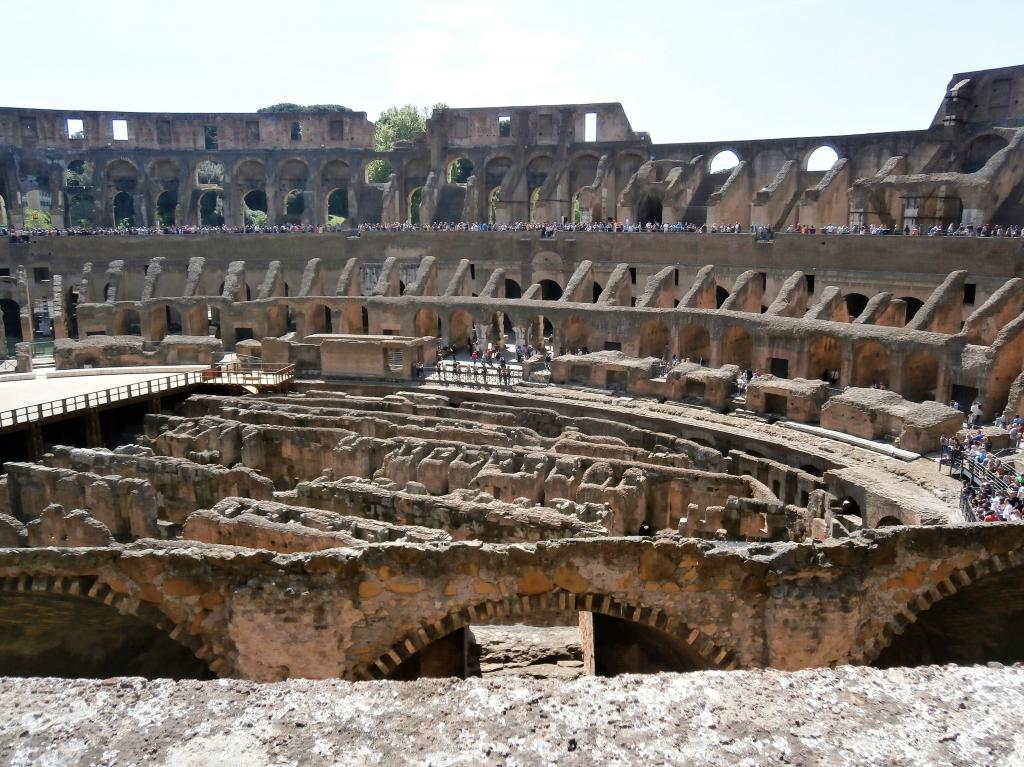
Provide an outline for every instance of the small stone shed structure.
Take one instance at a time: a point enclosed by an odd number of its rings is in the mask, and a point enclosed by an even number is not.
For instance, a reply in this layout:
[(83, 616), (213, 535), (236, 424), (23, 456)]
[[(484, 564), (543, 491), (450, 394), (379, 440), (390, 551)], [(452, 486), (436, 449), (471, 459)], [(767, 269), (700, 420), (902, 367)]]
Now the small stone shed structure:
[(851, 388), (829, 400), (821, 411), (821, 426), (868, 439), (894, 438), (901, 448), (919, 453), (926, 453), (938, 449), (941, 438), (954, 435), (962, 428), (965, 416), (962, 412), (937, 402), (914, 403), (906, 400), (896, 392), (869, 388)]

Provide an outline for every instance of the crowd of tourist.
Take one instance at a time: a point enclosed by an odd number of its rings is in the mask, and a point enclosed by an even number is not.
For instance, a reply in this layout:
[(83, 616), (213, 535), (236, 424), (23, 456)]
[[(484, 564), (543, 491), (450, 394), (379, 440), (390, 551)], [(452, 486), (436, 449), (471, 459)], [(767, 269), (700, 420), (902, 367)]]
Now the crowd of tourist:
[(1010, 454), (1002, 457), (995, 455), (991, 437), (986, 437), (973, 406), (969, 411), (968, 425), (962, 436), (942, 438), (943, 461), (948, 461), (952, 471), (958, 471), (963, 483), (961, 507), (968, 519), (989, 522), (1020, 520), (1024, 514), (1024, 480), (1016, 460), (1016, 448), (1020, 445), (1024, 421), (1019, 415), (1010, 421), (1000, 416), (993, 425), (1009, 432)]
[(786, 230), (787, 233), (805, 234), (850, 235), (956, 236), (967, 237), (1024, 237), (1024, 226), (985, 225), (976, 227), (969, 225), (951, 223), (946, 227), (936, 224), (924, 230), (920, 227), (906, 225), (902, 228), (879, 225), (860, 226), (830, 225), (819, 227), (803, 224), (790, 225)]
[[(517, 222), (509, 224), (442, 222), (429, 224), (395, 223), (367, 223), (351, 226), (347, 224), (315, 225), (284, 224), (257, 226), (211, 226), (207, 225), (161, 226), (42, 228), (0, 227), (0, 236), (10, 238), (11, 242), (26, 241), (35, 237), (93, 236), (134, 236), (240, 234), (339, 233), (350, 235), (383, 232), (448, 232), (459, 231), (482, 232), (540, 232), (542, 237), (553, 237), (557, 232), (634, 233), (650, 233), (751, 234), (760, 239), (772, 240), (776, 232), (769, 226), (732, 224), (658, 223), (654, 222), (634, 223), (627, 219), (623, 222), (611, 221), (597, 221), (585, 223)], [(821, 227), (803, 224), (789, 225), (785, 231), (792, 234), (944, 236), (995, 237), (1024, 237), (1024, 226), (985, 225), (978, 227), (950, 223), (946, 228), (936, 224), (924, 231), (918, 226), (890, 227), (879, 225), (861, 226), (829, 225)]]

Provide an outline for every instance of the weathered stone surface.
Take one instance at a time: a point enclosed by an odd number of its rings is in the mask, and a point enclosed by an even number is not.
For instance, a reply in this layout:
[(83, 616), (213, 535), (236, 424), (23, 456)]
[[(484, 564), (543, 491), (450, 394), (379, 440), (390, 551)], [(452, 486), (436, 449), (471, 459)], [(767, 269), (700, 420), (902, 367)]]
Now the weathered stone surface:
[(0, 760), (6, 764), (63, 763), (106, 765), (334, 764), (569, 765), (616, 764), (766, 765), (815, 764), (856, 767), (866, 764), (947, 765), (954, 767), (1020, 763), (1023, 754), (1007, 723), (1024, 704), (1024, 673), (1019, 668), (933, 667), (879, 671), (842, 667), (790, 673), (763, 671), (545, 681), (515, 678), (361, 683), (295, 681), (268, 685), (232, 680), (212, 682), (145, 681), (136, 678), (84, 681), (33, 679), (0, 681)]

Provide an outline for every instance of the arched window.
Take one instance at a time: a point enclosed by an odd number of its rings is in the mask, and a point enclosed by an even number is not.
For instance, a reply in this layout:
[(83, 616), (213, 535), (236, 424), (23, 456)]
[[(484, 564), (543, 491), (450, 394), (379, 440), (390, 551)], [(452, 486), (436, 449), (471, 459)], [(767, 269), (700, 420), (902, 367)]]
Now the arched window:
[(732, 150), (724, 150), (716, 154), (712, 159), (709, 166), (709, 172), (713, 174), (733, 169), (739, 162), (738, 156)]
[(814, 150), (808, 157), (806, 166), (806, 170), (811, 171), (829, 171), (839, 159), (836, 151), (830, 146), (824, 145)]

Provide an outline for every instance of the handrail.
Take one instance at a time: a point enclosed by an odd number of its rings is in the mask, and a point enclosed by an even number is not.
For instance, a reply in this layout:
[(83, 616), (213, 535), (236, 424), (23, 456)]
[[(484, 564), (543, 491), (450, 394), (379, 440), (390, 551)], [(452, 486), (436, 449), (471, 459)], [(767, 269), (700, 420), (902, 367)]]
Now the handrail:
[(107, 405), (131, 400), (203, 382), (202, 370), (173, 374), (166, 377), (113, 387), (108, 389), (80, 394), (36, 404), (21, 406), (0, 412), (0, 429), (9, 428)]
[(521, 368), (505, 367), (505, 380), (501, 380), (498, 367), (465, 363), (460, 365), (458, 375), (452, 366), (441, 365), (422, 368), (423, 379), (433, 376), (430, 383), (455, 384), (477, 384), (502, 386), (513, 385), (523, 380), (523, 373)]
[(262, 363), (249, 370), (224, 370), (215, 366), (202, 370), (177, 373), (161, 378), (157, 378), (35, 404), (0, 411), (0, 430), (19, 426), (98, 407), (150, 396), (164, 392), (202, 383), (221, 383), (237, 385), (276, 386), (286, 383), (295, 377), (295, 365), (289, 364)]

